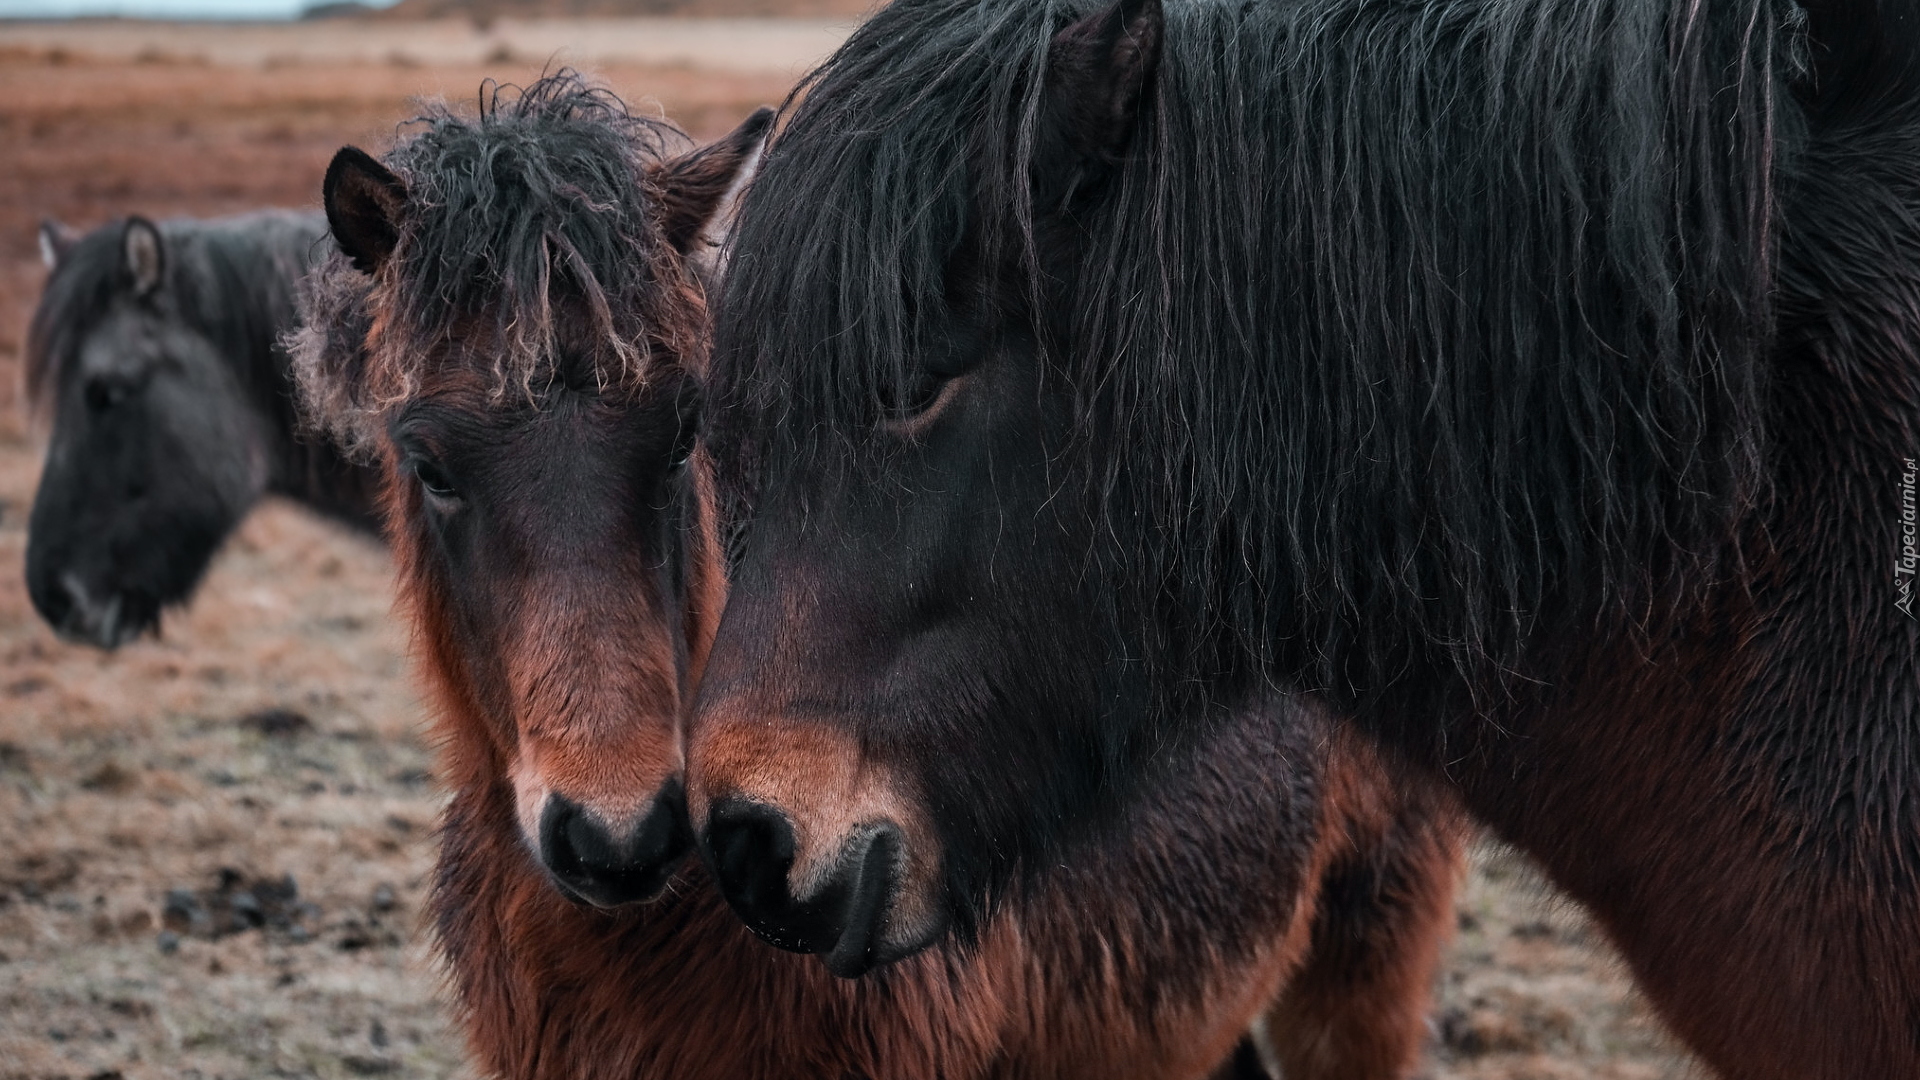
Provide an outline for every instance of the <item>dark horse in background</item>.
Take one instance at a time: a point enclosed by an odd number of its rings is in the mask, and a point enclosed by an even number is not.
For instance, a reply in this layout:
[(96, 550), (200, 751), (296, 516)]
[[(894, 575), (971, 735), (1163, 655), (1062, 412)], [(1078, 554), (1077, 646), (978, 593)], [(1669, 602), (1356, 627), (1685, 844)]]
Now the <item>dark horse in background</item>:
[(863, 981), (839, 980), (808, 958), (768, 949), (734, 918), (696, 864), (682, 790), (681, 712), (702, 670), (727, 589), (712, 464), (696, 442), (708, 345), (705, 272), (714, 232), (772, 120), (768, 109), (708, 149), (680, 153), (684, 137), (564, 73), (513, 94), (484, 96), (477, 117), (439, 112), (380, 161), (349, 147), (329, 167), (324, 201), (343, 254), (314, 276), (297, 361), (306, 402), (343, 441), (378, 461), (405, 610), (416, 628), (435, 698), (450, 791), (431, 906), (477, 1062), (491, 1075), (559, 1080), (788, 1080), (1264, 1076), (1246, 1031), (1269, 1003), (1271, 1040), (1291, 1079), (1404, 1077), (1423, 1042), (1425, 1000), (1451, 913), (1460, 837), (1447, 798), (1431, 788), (1392, 789), (1366, 747), (1337, 737), (1310, 704), (1274, 697), (1158, 763), (1155, 791), (1115, 822), (1109, 842), (982, 926), (975, 943), (927, 950)]
[(29, 402), (52, 423), (46, 461), (29, 523), (27, 574), (30, 597), (42, 617), (63, 636), (111, 650), (157, 627), (163, 608), (187, 601), (223, 541), (264, 493), (282, 494), (359, 528), (372, 529), (371, 473), (348, 463), (329, 443), (298, 431), (288, 356), (280, 340), (296, 326), (296, 287), (325, 248), (324, 219), (318, 214), (263, 212), (208, 221), (127, 218), (78, 237), (52, 222), (42, 227), (41, 245), (52, 272), (30, 327), (26, 369)]
[[(1037, 867), (1074, 863), (1098, 816), (1154, 793), (1154, 763), (1277, 685), (1310, 693), (1399, 765), (1441, 781), (1595, 913), (1668, 1023), (1723, 1076), (1755, 1080), (1920, 1076), (1920, 625), (1903, 605), (1901, 518), (1920, 445), (1920, 12), (1910, 0), (1795, 5), (1775, 0), (1128, 1), (1097, 11), (1077, 0), (901, 0), (869, 21), (810, 82), (742, 206), (717, 322), (709, 436), (725, 491), (752, 514), (688, 736), (689, 804), (727, 896), (754, 926), (810, 925), (787, 945), (830, 955), (850, 936), (898, 955), (983, 919)], [(826, 767), (817, 746), (856, 747), (862, 768)]]

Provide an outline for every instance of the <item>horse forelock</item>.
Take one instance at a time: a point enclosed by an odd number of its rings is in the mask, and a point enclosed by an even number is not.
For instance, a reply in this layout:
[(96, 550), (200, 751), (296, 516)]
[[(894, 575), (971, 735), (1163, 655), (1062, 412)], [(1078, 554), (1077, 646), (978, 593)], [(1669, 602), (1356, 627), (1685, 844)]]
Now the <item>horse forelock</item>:
[(706, 355), (706, 304), (692, 272), (663, 236), (648, 168), (688, 140), (666, 121), (632, 115), (617, 98), (564, 71), (512, 95), (490, 88), (472, 116), (441, 106), (415, 122), (423, 127), (384, 158), (408, 189), (396, 249), (377, 275), (362, 274), (336, 253), (310, 280), (304, 302), (309, 318), (294, 347), (309, 412), (338, 437), (362, 446), (390, 411), (444, 374), (485, 379), (497, 399), (532, 399), (551, 382), (586, 382), (611, 395), (637, 391), (662, 361), (700, 370)]
[[(1063, 300), (1073, 329), (1047, 363), (1077, 401), (1080, 435), (1103, 431), (1085, 460), (1110, 495), (1127, 482), (1142, 524), (1114, 521), (1142, 587), (1173, 591), (1192, 621), (1179, 635), (1234, 633), (1263, 665), (1280, 637), (1303, 642), (1310, 679), (1376, 686), (1416, 655), (1477, 670), (1504, 669), (1542, 619), (1622, 616), (1652, 568), (1710, 581), (1760, 472), (1760, 367), (1771, 326), (1774, 174), (1793, 126), (1779, 122), (1797, 46), (1798, 9), (1775, 0), (1556, 0), (1387, 6), (1350, 0), (1243, 3), (1168, 1), (1165, 53), (1129, 152), (1083, 219), (1091, 237)], [(732, 461), (768, 460), (772, 445), (849, 432), (908, 384), (919, 314), (942, 304), (943, 271), (969, 227), (1034, 253), (1031, 122), (1051, 33), (1097, 4), (1083, 0), (901, 0), (875, 15), (812, 79), (741, 208), (719, 324), (713, 391), (736, 415)]]

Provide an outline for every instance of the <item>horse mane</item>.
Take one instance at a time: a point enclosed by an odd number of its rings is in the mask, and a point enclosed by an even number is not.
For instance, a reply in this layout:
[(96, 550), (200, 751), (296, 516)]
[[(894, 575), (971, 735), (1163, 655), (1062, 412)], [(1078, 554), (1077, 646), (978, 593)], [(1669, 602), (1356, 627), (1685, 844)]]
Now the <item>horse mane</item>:
[[(1366, 694), (1420, 663), (1506, 678), (1544, 620), (1633, 618), (1655, 590), (1725, 574), (1734, 521), (1759, 493), (1763, 362), (1772, 320), (1775, 172), (1796, 130), (1780, 116), (1800, 45), (1798, 9), (1780, 0), (1563, 0), (1382, 4), (1364, 0), (1167, 0), (1165, 48), (1129, 153), (1076, 216), (1088, 237), (1079, 266), (1063, 269), (1066, 341), (1041, 334), (1049, 376), (1070, 392), (1085, 466), (1171, 666), (1216, 664), (1224, 641), (1236, 667)], [(1050, 35), (1107, 0), (899, 0), (874, 16), (809, 80), (741, 206), (718, 330), (712, 392), (738, 415), (725, 457), (744, 469), (857, 427), (879, 402), (902, 399), (919, 326), (944, 309), (943, 270), (970, 230), (1036, 264), (1034, 125)]]
[[(243, 384), (264, 398), (278, 392), (286, 376), (277, 339), (295, 317), (296, 284), (312, 260), (325, 223), (316, 215), (266, 211), (210, 220), (178, 219), (158, 223), (166, 249), (164, 286), (157, 301), (237, 365), (235, 372)], [(52, 406), (54, 392), (85, 331), (96, 325), (131, 289), (123, 261), (124, 221), (91, 231), (68, 250), (50, 276), (29, 326), (24, 367), (26, 398), (33, 413), (43, 416)]]
[(550, 380), (580, 378), (603, 390), (633, 389), (644, 380), (656, 348), (698, 363), (704, 360), (705, 318), (699, 291), (649, 209), (657, 195), (647, 169), (690, 140), (665, 120), (633, 115), (615, 95), (564, 69), (523, 88), (485, 84), (472, 116), (440, 104), (412, 122), (423, 127), (382, 158), (408, 189), (395, 252), (376, 276), (363, 275), (336, 251), (309, 280), (302, 301), (306, 324), (292, 342), (307, 412), (345, 445), (363, 447), (390, 408), (416, 393), (424, 376), (456, 368), (480, 378), (497, 399), (516, 393), (532, 397)]

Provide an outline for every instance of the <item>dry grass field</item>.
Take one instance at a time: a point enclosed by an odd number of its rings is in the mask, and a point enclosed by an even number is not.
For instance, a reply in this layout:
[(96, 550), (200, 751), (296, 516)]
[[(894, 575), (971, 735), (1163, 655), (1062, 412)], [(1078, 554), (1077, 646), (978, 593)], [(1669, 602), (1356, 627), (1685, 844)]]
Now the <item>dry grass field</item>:
[[(418, 919), (439, 800), (419, 702), (409, 688), (406, 632), (390, 617), (390, 571), (383, 550), (282, 504), (263, 507), (225, 550), (192, 608), (168, 617), (163, 636), (108, 656), (58, 642), (31, 613), (20, 571), (39, 456), (16, 392), (24, 327), (42, 279), (33, 226), (43, 213), (89, 227), (123, 213), (210, 215), (269, 205), (313, 205), (323, 163), (343, 141), (382, 147), (422, 94), (469, 98), (485, 76), (527, 81), (551, 55), (552, 23), (539, 51), (449, 52), (436, 61), (376, 37), (328, 54), (305, 26), (248, 30), (260, 49), (224, 51), (219, 32), (153, 31), (166, 47), (85, 50), (106, 39), (139, 44), (139, 25), (59, 33), (0, 27), (0, 1080), (316, 1077), (450, 1077), (467, 1075)], [(1694, 1074), (1667, 1044), (1578, 910), (1555, 900), (1519, 860), (1487, 845), (1460, 895), (1459, 935), (1438, 995), (1429, 1076), (1465, 1080), (1649, 1080)], [(778, 100), (807, 56), (774, 47), (726, 65), (610, 55), (602, 23), (576, 29), (601, 44), (591, 68), (631, 101), (661, 108), (700, 135), (720, 134), (755, 104)], [(386, 22), (361, 32), (402, 42), (417, 30)]]

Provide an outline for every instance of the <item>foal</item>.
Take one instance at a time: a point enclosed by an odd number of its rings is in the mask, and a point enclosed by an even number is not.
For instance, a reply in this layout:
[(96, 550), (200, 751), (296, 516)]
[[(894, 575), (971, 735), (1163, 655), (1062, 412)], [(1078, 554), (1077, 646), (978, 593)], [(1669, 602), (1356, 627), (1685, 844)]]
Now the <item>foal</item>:
[(667, 158), (671, 129), (631, 118), (611, 97), (559, 75), (465, 119), (443, 112), (381, 163), (348, 147), (327, 172), (326, 207), (343, 254), (317, 279), (299, 361), (307, 398), (322, 421), (381, 463), (388, 526), (437, 705), (451, 791), (432, 903), (475, 1055), (488, 1072), (520, 1078), (1017, 1077), (1263, 1075), (1243, 1033), (1286, 986), (1270, 1027), (1290, 1077), (1399, 1077), (1413, 1064), (1459, 851), (1449, 807), (1425, 791), (1390, 793), (1379, 766), (1303, 703), (1279, 698), (1234, 716), (1217, 735), (1163, 761), (1159, 794), (1089, 838), (1090, 859), (1009, 896), (975, 934), (854, 982), (754, 940), (684, 856), (690, 848), (677, 717), (701, 672), (725, 594), (724, 563), (709, 463), (695, 437), (707, 328), (698, 262), (771, 124), (766, 110), (708, 149)]

